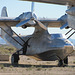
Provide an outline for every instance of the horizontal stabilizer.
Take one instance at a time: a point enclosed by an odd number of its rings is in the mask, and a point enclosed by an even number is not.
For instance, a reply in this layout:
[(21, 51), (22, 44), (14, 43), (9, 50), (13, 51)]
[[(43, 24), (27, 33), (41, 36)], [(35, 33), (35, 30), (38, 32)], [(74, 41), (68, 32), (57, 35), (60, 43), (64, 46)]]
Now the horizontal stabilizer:
[(6, 6), (5, 8), (4, 6), (1, 13), (1, 17), (8, 17), (7, 10)]

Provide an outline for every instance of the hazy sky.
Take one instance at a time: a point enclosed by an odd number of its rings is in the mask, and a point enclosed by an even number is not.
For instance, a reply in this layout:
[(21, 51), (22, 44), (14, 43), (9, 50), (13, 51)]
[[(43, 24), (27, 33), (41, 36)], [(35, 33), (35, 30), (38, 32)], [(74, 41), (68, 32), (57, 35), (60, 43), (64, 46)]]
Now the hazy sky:
[[(56, 5), (52, 4), (40, 3), (36, 3), (35, 1), (35, 5), (34, 9), (35, 7), (35, 12), (37, 15), (37, 17), (41, 17), (52, 18), (59, 18), (63, 15), (65, 14), (65, 10), (67, 9), (67, 6)], [(7, 8), (9, 17), (16, 17), (20, 15), (20, 14), (24, 12), (31, 11), (31, 2), (25, 1), (11, 0), (0, 0), (0, 12), (1, 14), (1, 10), (3, 6), (6, 6)], [(25, 35), (33, 33), (34, 29), (35, 28), (29, 28), (25, 29), (19, 28), (13, 28), (15, 31), (16, 32), (19, 34), (19, 33)], [(48, 29), (49, 33), (61, 33), (65, 34), (68, 30), (62, 29), (64, 30), (60, 30), (60, 28), (50, 28)], [(70, 38), (73, 38), (74, 40), (75, 35), (74, 35)]]

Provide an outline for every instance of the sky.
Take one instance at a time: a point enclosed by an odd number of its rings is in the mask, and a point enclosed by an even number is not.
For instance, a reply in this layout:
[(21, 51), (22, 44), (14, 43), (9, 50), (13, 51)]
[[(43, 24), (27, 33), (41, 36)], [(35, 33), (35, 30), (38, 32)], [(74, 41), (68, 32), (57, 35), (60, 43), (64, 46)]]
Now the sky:
[[(53, 4), (41, 3), (35, 2), (35, 8), (34, 6), (35, 12), (36, 13), (38, 18), (44, 18), (42, 17), (54, 19), (57, 18), (57, 19), (61, 17), (63, 14), (64, 16), (66, 9), (67, 11), (67, 6)], [(8, 15), (10, 17), (17, 17), (24, 12), (32, 11), (31, 10), (31, 2), (26, 1), (12, 0), (0, 0), (0, 12), (1, 14), (2, 7), (5, 6), (7, 7)], [(19, 34), (24, 35), (32, 34), (34, 32), (34, 28), (29, 28), (25, 29), (19, 28), (14, 27), (16, 28), (12, 28), (15, 32)], [(68, 31), (70, 31), (65, 29), (61, 30), (59, 29), (61, 28), (48, 28), (48, 30), (50, 34), (55, 33), (60, 33), (64, 34)], [(75, 35), (74, 35), (70, 38), (74, 39), (75, 39), (74, 36), (75, 38)], [(68, 34), (67, 38), (69, 36)]]

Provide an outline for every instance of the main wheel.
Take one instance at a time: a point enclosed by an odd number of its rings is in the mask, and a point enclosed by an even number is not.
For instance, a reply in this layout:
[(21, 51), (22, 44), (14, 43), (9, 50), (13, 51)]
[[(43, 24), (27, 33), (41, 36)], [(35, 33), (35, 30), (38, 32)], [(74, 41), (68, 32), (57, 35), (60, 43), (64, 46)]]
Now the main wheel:
[(60, 59), (58, 63), (59, 68), (60, 67), (64, 67), (68, 65), (68, 58), (67, 56), (64, 60)]
[(13, 54), (11, 57), (11, 63), (14, 64), (18, 64), (19, 59), (19, 55), (17, 54)]
[(64, 63), (66, 67), (68, 64), (68, 58), (67, 56), (64, 60)]
[(59, 60), (58, 65), (58, 67), (63, 67), (64, 65), (64, 64), (63, 60)]
[(67, 64), (68, 64), (68, 57), (67, 57), (64, 59), (64, 63)]

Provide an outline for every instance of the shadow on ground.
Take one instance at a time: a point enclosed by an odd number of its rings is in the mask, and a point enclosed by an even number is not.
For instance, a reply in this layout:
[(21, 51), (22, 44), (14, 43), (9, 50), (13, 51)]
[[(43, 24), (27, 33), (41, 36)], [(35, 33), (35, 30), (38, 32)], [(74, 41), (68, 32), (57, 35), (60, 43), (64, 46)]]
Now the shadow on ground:
[[(3, 65), (5, 67), (11, 67), (9, 66), (18, 67), (22, 67), (29, 68), (33, 66), (37, 68), (39, 67), (46, 68), (59, 67), (56, 65), (36, 65), (24, 64), (13, 64), (15, 65), (8, 63), (0, 63), (0, 65)], [(68, 67), (75, 67), (75, 65), (67, 65), (69, 66), (65, 66)]]
[(18, 67), (23, 67), (28, 68), (33, 66), (37, 68), (40, 67), (44, 68), (57, 67), (57, 65), (36, 65), (24, 64), (13, 64), (15, 65), (8, 63), (0, 63), (0, 65), (3, 65), (5, 67), (11, 67), (9, 66)]

